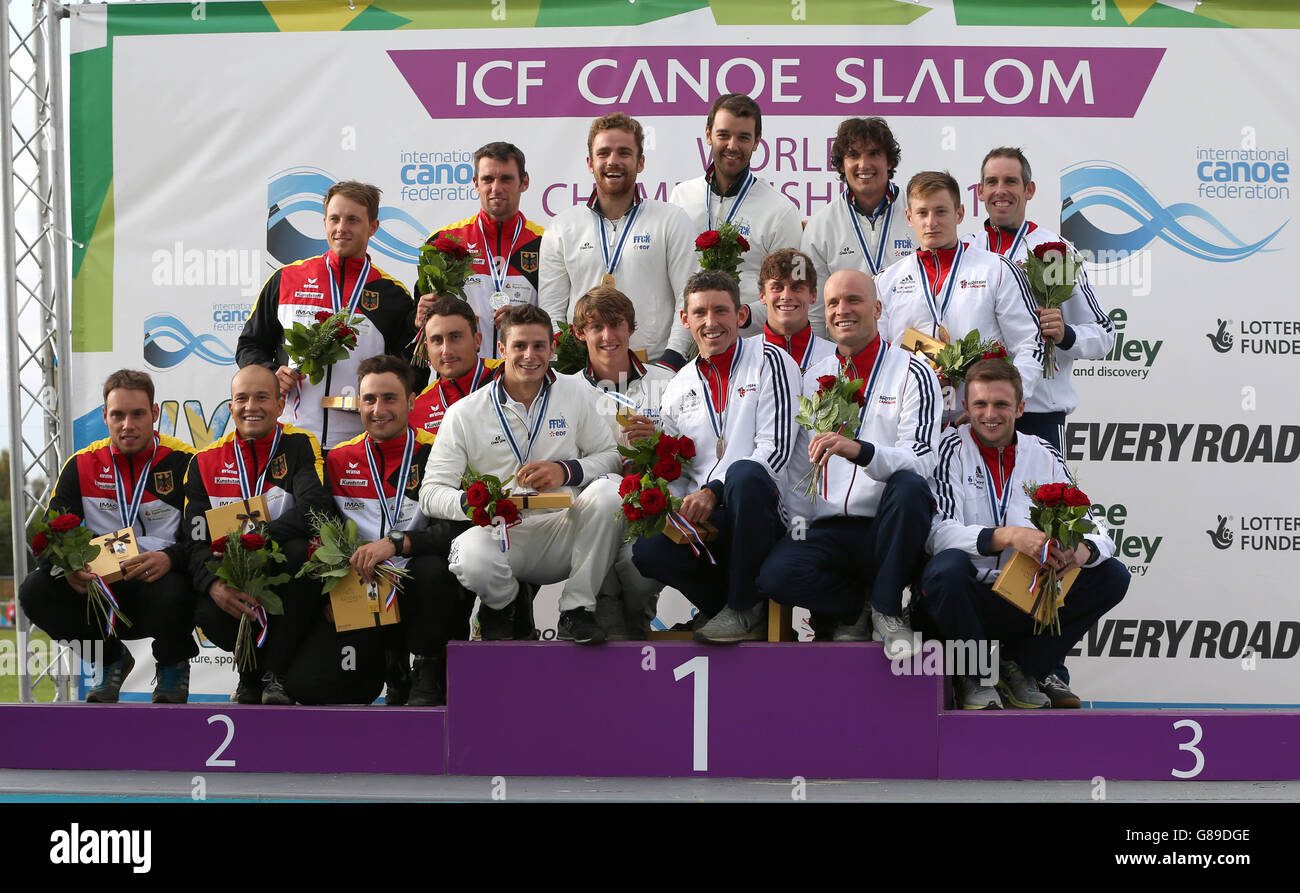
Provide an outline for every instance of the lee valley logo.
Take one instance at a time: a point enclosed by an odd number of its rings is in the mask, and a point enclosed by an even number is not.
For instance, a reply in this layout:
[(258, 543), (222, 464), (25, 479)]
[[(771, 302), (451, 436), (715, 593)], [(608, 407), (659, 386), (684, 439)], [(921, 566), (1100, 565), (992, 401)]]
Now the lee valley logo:
[(1219, 515), (1215, 526), (1205, 531), (1214, 547), (1219, 550), (1229, 550), (1235, 547), (1239, 550), (1258, 551), (1291, 551), (1300, 552), (1300, 517), (1282, 516), (1243, 516), (1239, 517)]
[(56, 830), (51, 835), (50, 860), (52, 864), (131, 864), (133, 872), (139, 874), (148, 873), (151, 868), (151, 830), (105, 830), (81, 829), (78, 823), (72, 823), (69, 830)]
[(1126, 331), (1128, 316), (1123, 308), (1115, 308), (1108, 314), (1115, 330), (1115, 341), (1112, 350), (1099, 360), (1074, 364), (1072, 374), (1077, 377), (1131, 377), (1143, 380), (1147, 377), (1163, 344), (1163, 340), (1147, 340), (1134, 338)]
[(1222, 354), (1234, 352), (1256, 355), (1283, 355), (1300, 356), (1300, 321), (1282, 320), (1245, 320), (1217, 319), (1215, 330), (1206, 333), (1206, 337), (1215, 351)]
[(1108, 534), (1116, 543), (1116, 558), (1122, 561), (1131, 559), (1141, 563), (1126, 563), (1131, 574), (1135, 576), (1143, 576), (1154, 558), (1163, 538), (1162, 536), (1151, 537), (1126, 534), (1125, 524), (1127, 520), (1128, 508), (1123, 504), (1115, 504), (1109, 507), (1095, 503), (1091, 508), (1094, 518), (1104, 523)]

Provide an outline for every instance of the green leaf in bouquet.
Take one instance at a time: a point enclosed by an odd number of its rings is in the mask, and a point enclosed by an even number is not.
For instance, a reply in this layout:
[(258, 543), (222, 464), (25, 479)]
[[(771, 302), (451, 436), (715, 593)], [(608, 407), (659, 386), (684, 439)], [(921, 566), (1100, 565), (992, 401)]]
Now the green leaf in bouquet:
[[(268, 589), (256, 596), (269, 615), (272, 614), (280, 615), (284, 614), (284, 609), (283, 602), (280, 596)], [(267, 582), (272, 585), (277, 585), (286, 581), (287, 577), (279, 575), (285, 579), (270, 578)]]

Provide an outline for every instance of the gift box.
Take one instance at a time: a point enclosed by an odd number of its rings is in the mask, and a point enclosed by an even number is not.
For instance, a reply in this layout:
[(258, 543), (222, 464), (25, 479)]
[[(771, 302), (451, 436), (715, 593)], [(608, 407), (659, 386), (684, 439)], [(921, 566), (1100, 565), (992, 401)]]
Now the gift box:
[[(1030, 593), (1029, 589), (1040, 566), (1037, 560), (1016, 550), (1010, 560), (1006, 563), (993, 586), (994, 591), (1027, 614), (1031, 612), (1040, 592)], [(1060, 577), (1061, 591), (1057, 598), (1057, 605), (1062, 605), (1072, 584), (1078, 576), (1079, 568), (1075, 567)], [(1036, 619), (1041, 623), (1045, 623), (1046, 603), (1040, 605)]]
[[(718, 530), (707, 521), (703, 521), (693, 524), (699, 536), (700, 542), (705, 543), (714, 541), (718, 535)], [(682, 545), (687, 543), (687, 536), (671, 523), (666, 523), (662, 533), (675, 543)]]
[(384, 606), (393, 584), (379, 576), (375, 576), (372, 584), (366, 584), (361, 581), (356, 570), (352, 569), (331, 590), (330, 599), (336, 630), (340, 632), (392, 625), (401, 622), (398, 604), (395, 600), (391, 610), (385, 611)]
[(269, 523), (271, 519), (264, 495), (259, 495), (254, 497), (207, 510), (205, 516), (210, 540), (215, 540), (236, 530), (241, 534), (251, 532), (261, 523)]
[(348, 411), (359, 412), (360, 408), (359, 398), (354, 395), (346, 395), (342, 396), (326, 396), (321, 398), (321, 404), (322, 408)]
[(508, 497), (517, 504), (520, 509), (557, 509), (569, 508), (572, 504), (572, 495), (565, 491), (549, 491), (541, 493), (525, 495), (512, 492)]
[(909, 327), (904, 331), (900, 344), (903, 349), (911, 353), (923, 356), (937, 372), (938, 368), (932, 359), (945, 346), (945, 342), (925, 334), (914, 328)]
[(100, 553), (88, 566), (90, 572), (99, 575), (106, 583), (116, 583), (123, 577), (124, 573), (121, 562), (139, 555), (138, 546), (132, 528), (126, 528), (90, 540), (91, 544), (100, 546)]

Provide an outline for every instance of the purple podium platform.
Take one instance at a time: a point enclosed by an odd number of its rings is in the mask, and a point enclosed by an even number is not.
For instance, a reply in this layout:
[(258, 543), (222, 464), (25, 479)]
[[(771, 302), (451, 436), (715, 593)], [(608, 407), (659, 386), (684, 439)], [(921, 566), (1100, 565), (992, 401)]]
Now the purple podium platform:
[(1142, 780), (1300, 780), (1300, 713), (1290, 711), (1175, 709), (1154, 710), (1062, 710), (945, 712), (940, 718), (939, 778), (988, 779), (1086, 780), (1099, 776), (1109, 779)]
[(70, 769), (198, 771), (444, 774), (445, 770), (445, 709), (389, 709), (366, 707), (311, 708), (226, 705), (143, 705), (127, 704), (0, 705), (0, 767), (15, 769)]
[(459, 775), (525, 775), (932, 778), (937, 776), (938, 720), (942, 687), (939, 677), (893, 676), (878, 644), (747, 644), (723, 649), (682, 642), (612, 643), (598, 648), (573, 647), (559, 653), (553, 643), (502, 643), (490, 648), (463, 644), (449, 647), (448, 772)]

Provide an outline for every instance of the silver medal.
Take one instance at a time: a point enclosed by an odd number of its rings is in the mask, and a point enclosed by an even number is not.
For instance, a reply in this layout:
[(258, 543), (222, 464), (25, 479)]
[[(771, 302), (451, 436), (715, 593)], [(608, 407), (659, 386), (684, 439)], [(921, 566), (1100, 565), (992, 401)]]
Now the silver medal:
[(723, 458), (726, 448), (726, 443), (724, 438), (719, 438), (716, 445), (716, 455), (719, 460)]
[(497, 290), (491, 296), (489, 302), (490, 307), (494, 312), (510, 305), (511, 303), (511, 296), (503, 290)]

